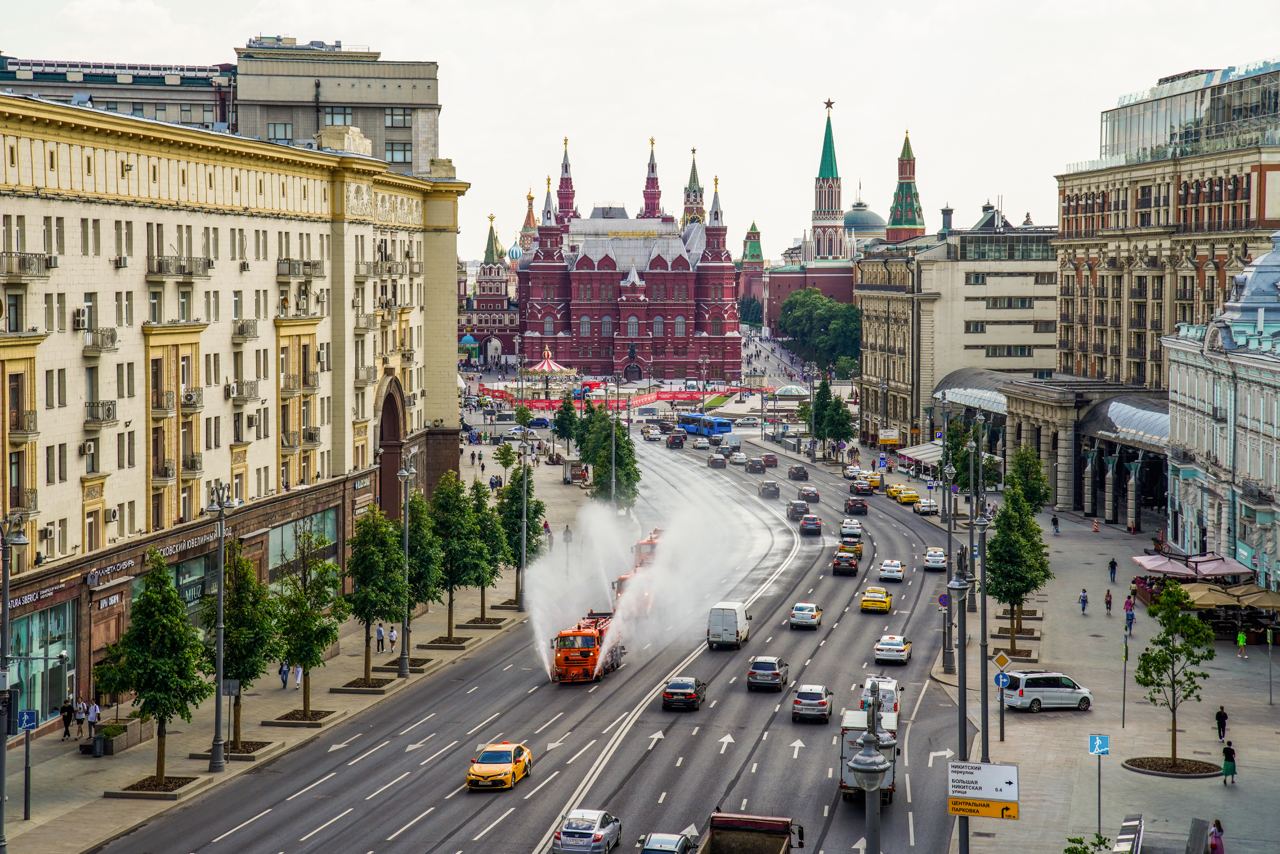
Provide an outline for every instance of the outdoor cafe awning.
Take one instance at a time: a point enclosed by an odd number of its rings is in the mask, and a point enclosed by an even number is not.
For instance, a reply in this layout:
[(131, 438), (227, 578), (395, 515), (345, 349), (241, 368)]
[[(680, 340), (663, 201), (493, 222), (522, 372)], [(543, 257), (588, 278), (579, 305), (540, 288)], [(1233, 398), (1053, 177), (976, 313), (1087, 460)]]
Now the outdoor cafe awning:
[(940, 441), (935, 440), (928, 443), (901, 449), (896, 452), (899, 459), (907, 459), (928, 466), (937, 465), (943, 456), (943, 448)]
[(1190, 579), (1252, 574), (1252, 570), (1234, 559), (1215, 554), (1209, 554), (1189, 557), (1184, 560), (1176, 560), (1162, 554), (1133, 556), (1132, 561), (1138, 565), (1144, 574), (1159, 575)]

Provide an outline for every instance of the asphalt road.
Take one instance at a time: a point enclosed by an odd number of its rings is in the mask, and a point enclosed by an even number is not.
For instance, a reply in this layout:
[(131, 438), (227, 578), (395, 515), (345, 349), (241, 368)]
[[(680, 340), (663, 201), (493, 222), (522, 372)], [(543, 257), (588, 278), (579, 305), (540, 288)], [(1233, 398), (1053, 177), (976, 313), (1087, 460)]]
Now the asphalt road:
[[(867, 573), (835, 579), (828, 571), (835, 536), (800, 538), (783, 516), (783, 502), (756, 498), (757, 475), (705, 467), (705, 452), (667, 450), (658, 443), (638, 443), (644, 478), (635, 527), (670, 526), (660, 548), (681, 541), (672, 513), (710, 510), (724, 547), (681, 570), (696, 601), (680, 624), (660, 626), (656, 641), (628, 649), (625, 667), (596, 684), (559, 686), (548, 681), (528, 623), (303, 747), (165, 815), (100, 850), (132, 854), (171, 852), (531, 852), (544, 850), (559, 817), (572, 806), (607, 808), (622, 818), (625, 849), (643, 832), (704, 828), (713, 808), (792, 816), (806, 828), (806, 851), (850, 851), (863, 838), (863, 805), (839, 799), (838, 717), (829, 724), (793, 723), (786, 711), (791, 694), (748, 693), (742, 680), (749, 655), (766, 653), (785, 657), (796, 683), (821, 682), (835, 691), (836, 707), (855, 705), (865, 675), (881, 670), (871, 662), (871, 646), (886, 630), (913, 638), (914, 661), (890, 671), (904, 686), (897, 796), (883, 811), (884, 851), (944, 851), (952, 824), (945, 814), (945, 761), (937, 753), (955, 745), (955, 707), (926, 674), (941, 644), (941, 619), (934, 603), (945, 579), (917, 568), (926, 545), (937, 544), (936, 530), (881, 495), (871, 498), (864, 569), (892, 556), (911, 568), (889, 615), (859, 614), (856, 594), (869, 583)], [(461, 787), (467, 763), (479, 744), (495, 740), (526, 741), (535, 753), (534, 774), (510, 792), (469, 793)], [(703, 640), (706, 606), (726, 597), (749, 601), (753, 635), (742, 651), (708, 651)], [(708, 703), (699, 712), (662, 712), (657, 694), (668, 675), (695, 675), (709, 682)], [(814, 470), (826, 530), (837, 531), (848, 483)], [(789, 631), (784, 622), (794, 601), (816, 601), (826, 613), (818, 631)], [(783, 482), (783, 501), (793, 496), (796, 485), (786, 482), (784, 468), (767, 473)]]

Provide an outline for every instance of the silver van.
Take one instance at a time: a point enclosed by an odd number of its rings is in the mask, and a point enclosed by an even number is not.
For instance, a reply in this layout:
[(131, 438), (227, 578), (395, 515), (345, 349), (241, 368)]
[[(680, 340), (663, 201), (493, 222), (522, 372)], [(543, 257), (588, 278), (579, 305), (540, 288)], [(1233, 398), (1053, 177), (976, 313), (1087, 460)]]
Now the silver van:
[(723, 646), (732, 646), (739, 650), (749, 637), (751, 616), (747, 614), (745, 604), (740, 602), (722, 601), (712, 607), (709, 614), (706, 639), (709, 648), (713, 650)]
[(1027, 670), (1023, 671), (1008, 671), (1009, 683), (1003, 691), (1005, 705), (1009, 708), (1029, 710), (1034, 713), (1048, 708), (1067, 708), (1088, 711), (1092, 703), (1092, 693), (1064, 674), (1057, 672)]

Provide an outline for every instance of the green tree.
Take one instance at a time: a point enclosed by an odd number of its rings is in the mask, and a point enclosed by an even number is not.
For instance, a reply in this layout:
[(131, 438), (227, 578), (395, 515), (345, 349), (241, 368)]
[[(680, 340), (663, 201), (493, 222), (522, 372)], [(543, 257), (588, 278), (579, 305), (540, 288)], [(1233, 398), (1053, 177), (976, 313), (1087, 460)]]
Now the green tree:
[(748, 325), (760, 325), (763, 320), (763, 305), (759, 299), (749, 296), (744, 296), (738, 300), (739, 308), (739, 317), (741, 322)]
[(441, 588), (447, 600), (447, 638), (451, 643), (454, 638), (454, 604), (456, 591), (477, 584), (486, 570), (485, 562), (487, 558), (480, 535), (479, 525), (464, 487), (454, 471), (446, 471), (438, 481), (431, 499), (432, 528), (441, 547)]
[(591, 421), (597, 411), (589, 398), (587, 398), (575, 425), (573, 439), (575, 444), (578, 448), (580, 458), (586, 461), (586, 457), (583, 450), (586, 438), (590, 430)]
[(1049, 503), (1052, 494), (1039, 453), (1030, 445), (1022, 445), (1017, 448), (1009, 462), (1007, 479), (1011, 483), (1017, 481), (1030, 505), (1036, 513)]
[(796, 419), (807, 427), (813, 414), (814, 410), (809, 401), (807, 399), (799, 402), (796, 408)]
[(784, 302), (779, 315), (778, 332), (787, 339), (786, 347), (801, 358), (812, 360), (824, 367), (833, 365), (842, 355), (856, 359), (860, 356), (861, 340), (861, 313), (854, 305), (839, 302), (823, 295), (819, 290), (810, 288), (792, 293)]
[(613, 420), (610, 414), (603, 408), (594, 408), (590, 413), (583, 436), (579, 444), (579, 454), (581, 459), (593, 468), (593, 481), (596, 477), (594, 470), (602, 465), (604, 457), (608, 456), (610, 449), (610, 438)]
[(572, 396), (569, 392), (565, 392), (553, 420), (552, 431), (555, 436), (565, 442), (566, 453), (568, 452), (569, 442), (575, 435), (578, 418), (573, 402)]
[(282, 639), (282, 654), (286, 662), (303, 667), (303, 715), (309, 720), (311, 713), (311, 671), (324, 665), (327, 650), (338, 640), (340, 626), (348, 612), (346, 600), (341, 596), (341, 574), (336, 564), (322, 555), (331, 543), (322, 535), (303, 523), (296, 532), (293, 559), (281, 577), (278, 598), (280, 635)]
[(496, 510), (506, 537), (511, 549), (513, 562), (518, 565), (520, 558), (522, 517), (526, 524), (525, 549), (529, 561), (535, 560), (541, 553), (544, 544), (542, 525), (545, 514), (545, 503), (535, 496), (535, 479), (530, 477), (528, 487), (527, 508), (524, 504), (525, 497), (523, 493), (525, 474), (530, 472), (527, 466), (517, 469), (510, 482), (505, 484), (498, 494)]
[(350, 545), (352, 554), (347, 562), (346, 577), (351, 580), (353, 588), (347, 599), (350, 612), (364, 627), (364, 679), (367, 684), (372, 678), (372, 647), (373, 625), (377, 621), (398, 622), (404, 618), (409, 603), (404, 553), (399, 526), (374, 507), (357, 519)]
[(1110, 840), (1102, 835), (1095, 833), (1093, 839), (1086, 839), (1086, 837), (1071, 837), (1067, 838), (1068, 845), (1064, 850), (1063, 854), (1101, 854), (1112, 851)]
[(511, 466), (515, 464), (517, 460), (517, 454), (511, 443), (504, 441), (493, 453), (493, 460), (502, 467), (504, 471), (504, 483), (508, 476)]
[(515, 410), (515, 418), (516, 424), (522, 427), (528, 427), (529, 424), (533, 417), (531, 412), (526, 406), (518, 405)]
[(500, 578), (502, 566), (512, 564), (512, 552), (502, 520), (490, 502), (490, 492), (476, 481), (469, 487), (472, 511), (477, 521), (479, 537), (486, 557), (483, 569), (477, 574), (476, 585), (480, 591), (480, 617), (482, 621), (486, 619), (486, 590), (495, 586)]
[(851, 356), (843, 355), (835, 359), (834, 368), (835, 375), (838, 380), (850, 380), (859, 370), (858, 360)]
[(826, 454), (826, 442), (829, 438), (826, 428), (826, 419), (832, 403), (832, 395), (830, 387), (825, 376), (819, 383), (814, 393), (813, 400), (813, 437), (821, 443), (824, 458)]
[(1022, 608), (1027, 598), (1053, 577), (1040, 531), (1017, 484), (1012, 482), (1006, 492), (1004, 502), (997, 514), (987, 541), (986, 556), (986, 593), (1009, 609), (1010, 619), (1010, 650), (1017, 649), (1018, 634), (1022, 629)]
[(824, 429), (827, 440), (836, 442), (851, 440), (855, 434), (855, 428), (850, 410), (842, 398), (835, 396), (827, 408), (824, 418)]
[[(440, 544), (433, 530), (428, 500), (419, 492), (413, 491), (410, 496), (408, 517), (409, 531), (409, 590), (411, 602), (415, 605), (442, 602), (441, 567), (442, 553)], [(411, 649), (407, 635), (402, 642)]]
[[(604, 416), (593, 428), (588, 440), (588, 444), (596, 458), (592, 478), (592, 496), (597, 499), (614, 502), (621, 508), (631, 508), (638, 494), (638, 485), (641, 476), (635, 455), (634, 445), (624, 426), (617, 423), (615, 418)], [(612, 473), (616, 464), (616, 478)], [(616, 495), (613, 491), (616, 482)]]
[(104, 651), (103, 660), (93, 666), (93, 693), (113, 696), (115, 709), (115, 718), (119, 720), (119, 709), (125, 695), (132, 691), (129, 679), (129, 673), (125, 665), (122, 649), (118, 643), (109, 645)]
[(156, 721), (156, 752), (155, 781), (162, 785), (165, 780), (165, 752), (168, 724), (175, 716), (190, 723), (193, 707), (213, 693), (214, 685), (202, 675), (203, 645), (197, 631), (190, 621), (186, 607), (175, 586), (173, 572), (157, 550), (151, 549), (145, 559), (146, 572), (142, 591), (132, 604), (130, 624), (112, 656), (119, 664), (121, 681), (135, 694), (134, 704), (143, 715)]
[(1196, 668), (1215, 657), (1213, 629), (1195, 614), (1189, 596), (1180, 584), (1167, 582), (1150, 611), (1161, 629), (1139, 656), (1134, 678), (1137, 684), (1147, 689), (1147, 698), (1153, 705), (1168, 709), (1171, 716), (1171, 760), (1177, 764), (1177, 718), (1179, 706), (1188, 701), (1200, 701), (1202, 683), (1210, 674)]
[[(244, 556), (240, 542), (234, 538), (226, 542), (225, 562), (224, 625), (224, 679), (238, 681), (238, 689), (234, 698), (232, 716), (233, 727), (232, 750), (239, 753), (242, 745), (242, 700), (245, 689), (261, 678), (278, 658), (280, 644), (276, 602), (271, 596), (268, 586), (260, 581), (252, 561)], [(216, 638), (217, 602), (215, 595), (204, 595), (199, 604), (200, 623), (207, 629), (204, 637), (205, 671), (216, 674)]]

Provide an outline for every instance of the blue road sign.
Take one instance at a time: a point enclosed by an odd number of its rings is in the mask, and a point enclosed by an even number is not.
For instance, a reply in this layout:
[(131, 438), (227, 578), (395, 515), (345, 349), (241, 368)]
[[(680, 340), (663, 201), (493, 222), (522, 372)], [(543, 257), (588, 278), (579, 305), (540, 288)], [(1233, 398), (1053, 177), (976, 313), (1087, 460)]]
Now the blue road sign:
[(19, 711), (18, 716), (18, 724), (20, 730), (33, 730), (37, 728), (38, 722), (38, 714), (36, 710), (32, 709), (24, 709)]
[(1109, 742), (1109, 735), (1095, 734), (1089, 735), (1089, 754), (1098, 756), (1109, 755), (1110, 751)]
[(948, 594), (944, 593), (939, 595), (938, 600), (938, 604), (943, 607), (948, 606), (950, 602), (950, 598)]
[(944, 437), (942, 431), (936, 431), (935, 434), (935, 439), (940, 440)]
[(1000, 672), (995, 675), (994, 680), (996, 686), (1000, 688), (1007, 687), (1010, 681), (1010, 676), (1004, 672)]

